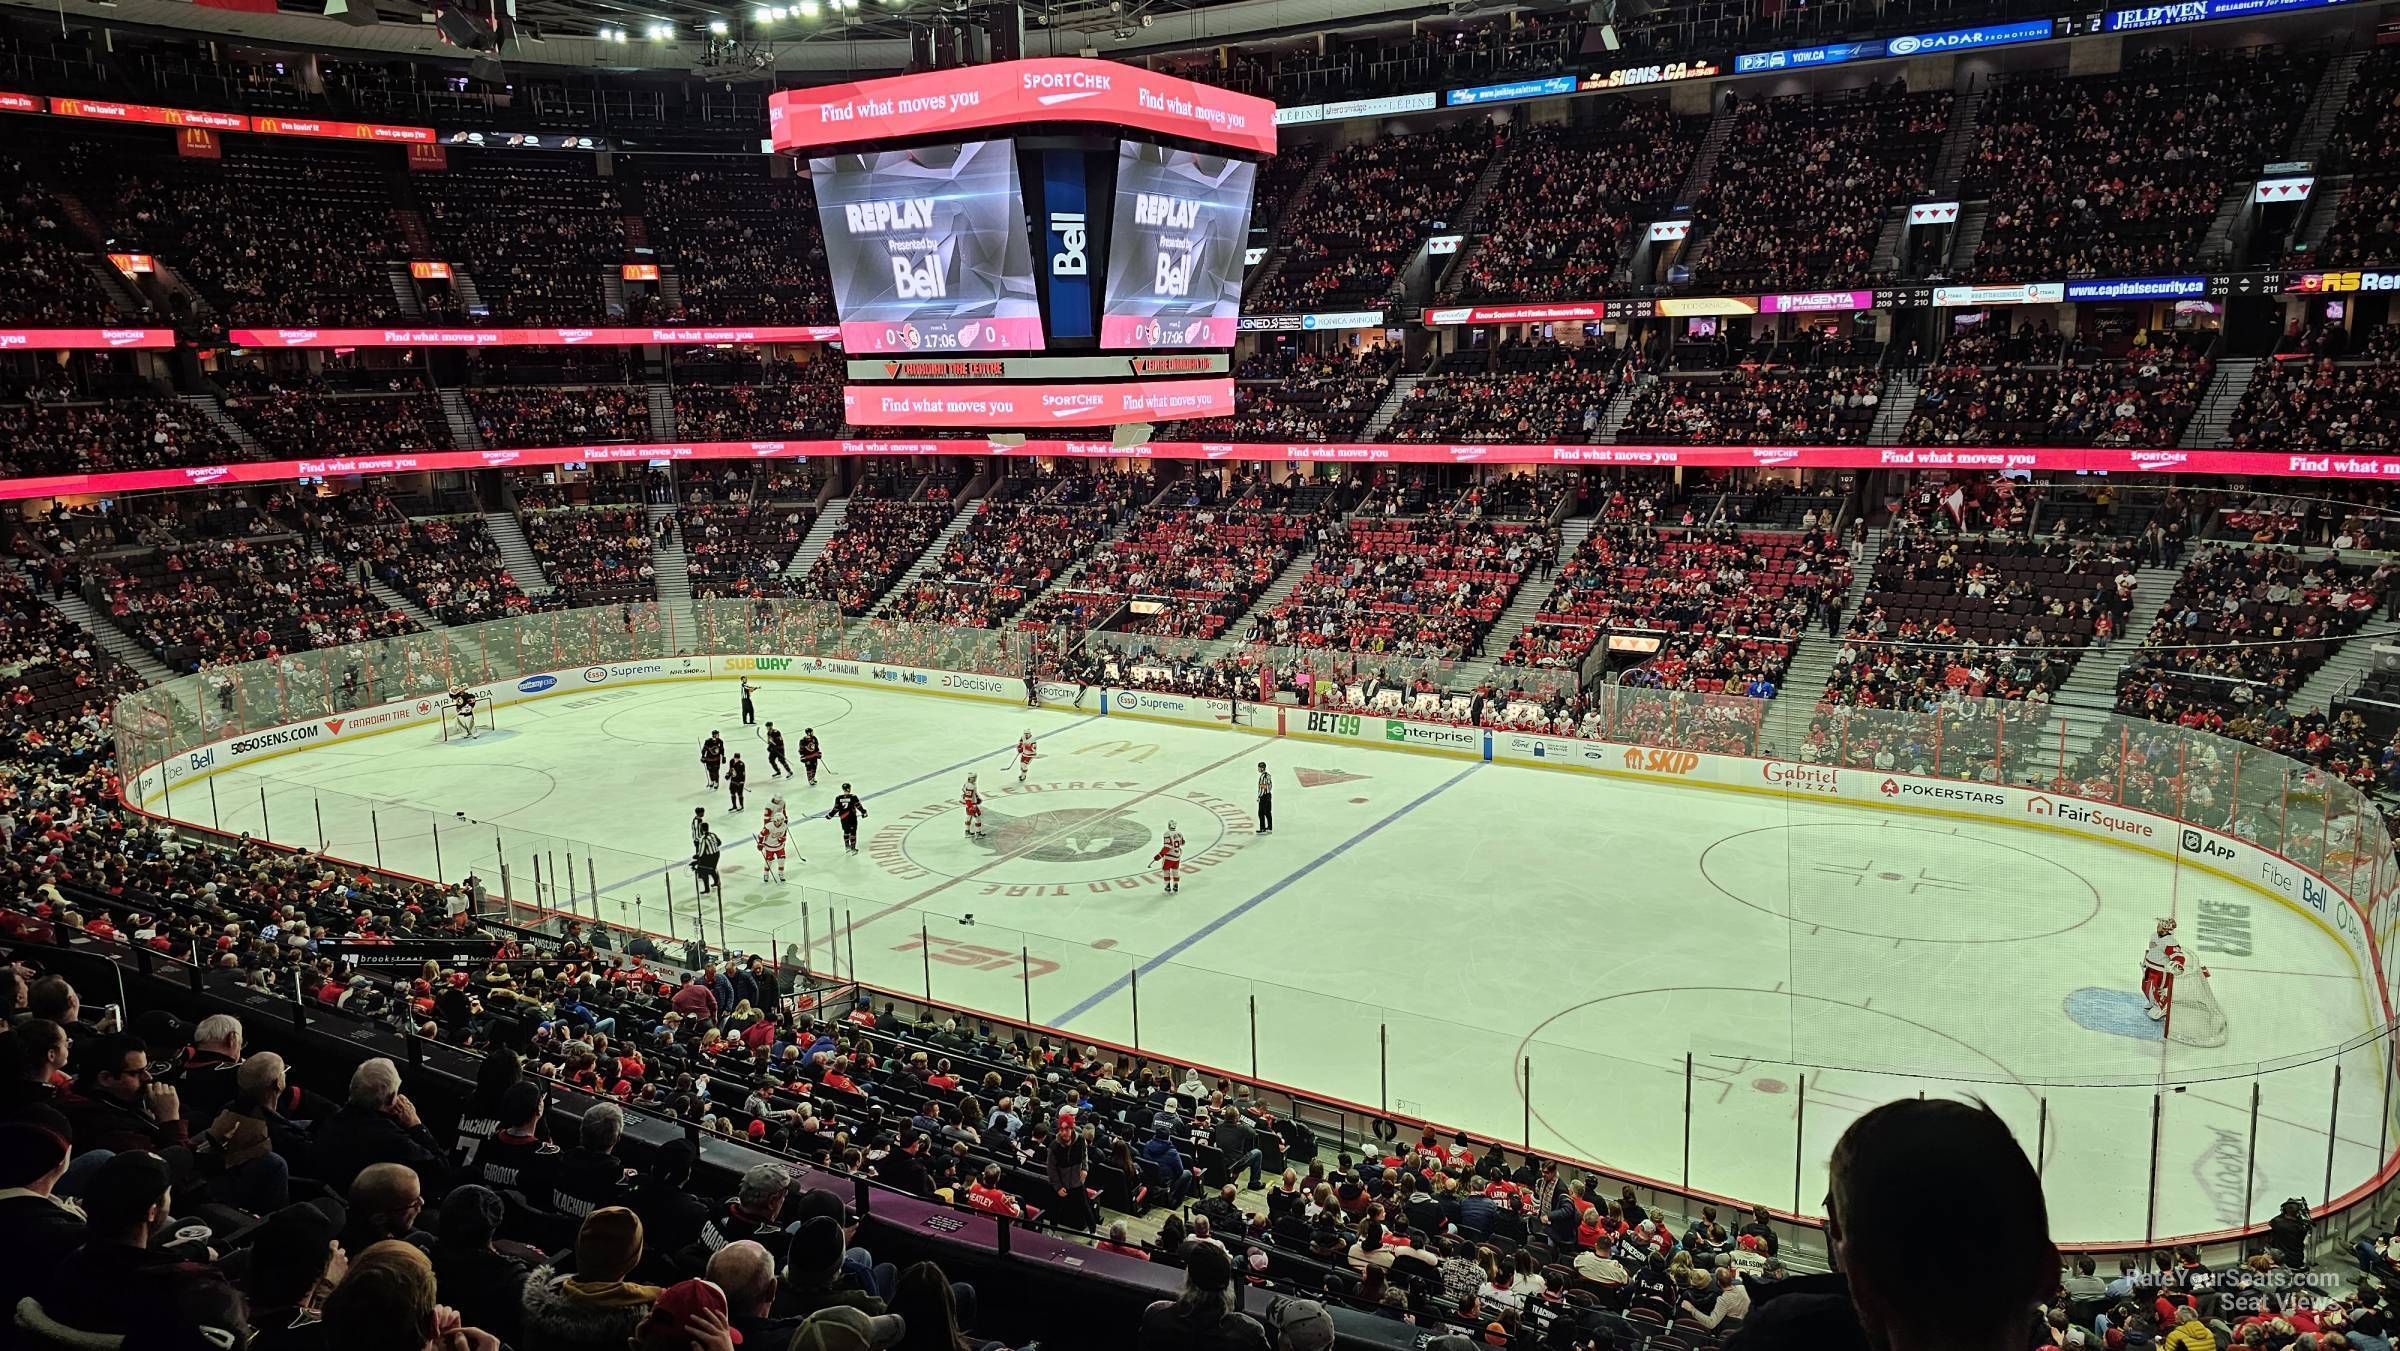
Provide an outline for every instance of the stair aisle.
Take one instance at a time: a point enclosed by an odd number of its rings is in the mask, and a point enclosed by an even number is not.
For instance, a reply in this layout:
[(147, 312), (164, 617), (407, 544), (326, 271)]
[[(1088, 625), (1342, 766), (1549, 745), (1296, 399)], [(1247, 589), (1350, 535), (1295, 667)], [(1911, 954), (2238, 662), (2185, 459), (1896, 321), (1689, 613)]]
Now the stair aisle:
[(788, 579), (804, 578), (831, 540), (844, 526), (850, 500), (847, 496), (831, 498), (784, 566), (782, 575)]
[[(657, 600), (679, 636), (677, 647), (687, 651), (695, 648), (698, 631), (689, 574), (689, 564), (675, 503), (651, 503), (645, 507), (645, 523), (650, 528), (653, 540), (652, 562)], [(658, 532), (662, 518), (676, 524), (662, 539)]]
[(894, 597), (898, 596), (935, 568), (955, 539), (971, 525), (981, 509), (982, 503), (978, 495), (969, 494), (952, 518), (928, 546), (877, 600), (869, 613), (874, 616), (888, 614)]
[[(1820, 622), (1812, 626), (1796, 644), (1782, 680), (1778, 697), (1770, 704), (1762, 730), (1761, 753), (1790, 754), (1805, 740), (1810, 722), (1822, 700), (1842, 641)], [(1871, 587), (1871, 581), (1886, 531), (1881, 527), (1870, 527), (1853, 565), (1853, 580), (1843, 599), (1843, 627), (1856, 615)]]
[(554, 589), (522, 530), (521, 523), (512, 511), (485, 513), (484, 523), (512, 577), (529, 598), (550, 595)]

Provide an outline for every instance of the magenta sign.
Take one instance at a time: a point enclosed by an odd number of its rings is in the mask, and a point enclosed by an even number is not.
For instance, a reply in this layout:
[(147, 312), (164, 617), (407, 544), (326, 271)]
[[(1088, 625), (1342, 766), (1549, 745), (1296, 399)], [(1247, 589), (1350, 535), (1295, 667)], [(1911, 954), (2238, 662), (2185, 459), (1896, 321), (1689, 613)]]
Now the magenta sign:
[(1797, 293), (1764, 295), (1760, 297), (1760, 312), (1764, 314), (1788, 313), (1853, 312), (1873, 308), (1873, 292), (1866, 290), (1832, 290)]

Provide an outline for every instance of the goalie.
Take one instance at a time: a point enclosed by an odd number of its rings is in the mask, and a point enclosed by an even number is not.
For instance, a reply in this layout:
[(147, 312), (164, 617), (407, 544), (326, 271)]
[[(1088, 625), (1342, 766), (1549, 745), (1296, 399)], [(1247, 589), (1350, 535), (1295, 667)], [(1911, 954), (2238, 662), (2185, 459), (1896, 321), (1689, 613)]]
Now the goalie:
[(450, 696), (454, 724), (460, 734), (468, 740), (476, 737), (479, 696), (472, 688), (461, 687), (452, 691)]
[(2147, 1016), (2154, 1021), (2165, 1020), (2172, 1004), (2175, 980), (2189, 965), (2188, 954), (2174, 938), (2176, 920), (2162, 917), (2157, 923), (2156, 931), (2142, 960), (2141, 992), (2146, 1005)]

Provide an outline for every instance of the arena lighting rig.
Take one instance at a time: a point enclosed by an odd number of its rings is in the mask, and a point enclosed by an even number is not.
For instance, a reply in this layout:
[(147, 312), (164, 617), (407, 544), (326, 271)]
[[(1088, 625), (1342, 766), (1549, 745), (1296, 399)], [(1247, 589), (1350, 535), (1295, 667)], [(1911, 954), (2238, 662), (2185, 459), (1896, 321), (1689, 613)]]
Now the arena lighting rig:
[(844, 418), (855, 427), (1017, 428), (1118, 426), (1230, 415), (1235, 407), (1231, 373), (1256, 168), (1277, 146), (1272, 102), (1121, 64), (1089, 59), (1027, 59), (777, 93), (769, 100), (772, 149), (808, 155), (849, 366)]

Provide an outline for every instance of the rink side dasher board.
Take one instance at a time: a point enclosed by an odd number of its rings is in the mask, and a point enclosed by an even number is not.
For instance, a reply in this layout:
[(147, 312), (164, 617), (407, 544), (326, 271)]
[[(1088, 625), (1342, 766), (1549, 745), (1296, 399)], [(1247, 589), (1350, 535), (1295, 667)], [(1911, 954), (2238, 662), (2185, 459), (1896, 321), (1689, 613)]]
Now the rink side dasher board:
[[(1232, 701), (1100, 687), (1101, 714), (1278, 737), (1567, 771), (1654, 785), (1690, 787), (2030, 829), (2112, 844), (2209, 874), (2297, 911), (2324, 930), (2352, 959), (2371, 1028), (2391, 1021), (2392, 992), (2366, 975), (2380, 968), (2363, 912), (2343, 888), (2273, 851), (2199, 827), (2118, 805), (2011, 786), (1429, 723), (1371, 714), (1333, 713), (1278, 704), (1249, 706), (1277, 714), (1274, 726), (1232, 722)], [(1022, 679), (828, 658), (759, 655), (646, 659), (543, 672), (472, 687), (502, 708), (596, 689), (729, 677), (840, 684), (1023, 707)], [(261, 729), (180, 753), (163, 765), (148, 765), (125, 783), (125, 801), (145, 811), (171, 788), (301, 751), (436, 723), (450, 714), (445, 695), (424, 695), (331, 717)], [(1045, 683), (1045, 696), (1067, 687)]]

